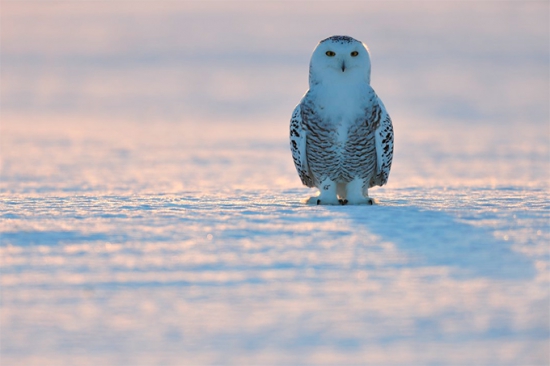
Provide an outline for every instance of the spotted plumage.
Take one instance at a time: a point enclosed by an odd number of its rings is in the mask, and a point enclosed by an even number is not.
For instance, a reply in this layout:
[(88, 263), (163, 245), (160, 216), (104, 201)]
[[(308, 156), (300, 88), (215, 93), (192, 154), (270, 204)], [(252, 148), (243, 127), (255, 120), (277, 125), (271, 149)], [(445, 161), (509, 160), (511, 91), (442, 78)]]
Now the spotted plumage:
[(299, 176), (304, 185), (318, 188), (320, 192), (319, 196), (311, 197), (308, 202), (318, 204), (372, 204), (372, 200), (368, 197), (368, 188), (382, 185), (387, 182), (393, 155), (393, 130), (391, 120), (383, 104), (370, 85), (370, 59), (368, 51), (364, 44), (348, 36), (334, 36), (321, 41), (313, 53), (310, 64), (310, 88), (294, 111), (290, 122), (290, 142), (293, 159)]
[(357, 42), (354, 38), (347, 36), (343, 36), (335, 35), (337, 36), (332, 36), (322, 40), (322, 41), (318, 42), (321, 43), (328, 41), (333, 42), (348, 43)]

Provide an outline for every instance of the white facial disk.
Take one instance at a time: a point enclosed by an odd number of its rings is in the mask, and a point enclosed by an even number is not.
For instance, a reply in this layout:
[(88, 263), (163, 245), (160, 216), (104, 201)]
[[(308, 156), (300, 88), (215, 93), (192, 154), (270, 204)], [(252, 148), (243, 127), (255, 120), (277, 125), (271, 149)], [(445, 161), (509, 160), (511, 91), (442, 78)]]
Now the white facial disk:
[(309, 80), (310, 86), (319, 84), (329, 80), (332, 82), (339, 79), (351, 82), (355, 81), (360, 82), (366, 82), (370, 85), (370, 76), (371, 66), (369, 53), (366, 45), (359, 41), (347, 36), (332, 36), (320, 42), (314, 51), (310, 63), (310, 69)]

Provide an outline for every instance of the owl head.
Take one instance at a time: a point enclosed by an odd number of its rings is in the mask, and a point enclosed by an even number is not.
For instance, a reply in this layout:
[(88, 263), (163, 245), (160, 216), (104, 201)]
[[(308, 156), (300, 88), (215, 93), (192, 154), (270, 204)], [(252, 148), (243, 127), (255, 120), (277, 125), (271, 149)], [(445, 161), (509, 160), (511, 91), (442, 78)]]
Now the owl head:
[(333, 36), (320, 41), (312, 55), (310, 63), (309, 79), (310, 87), (328, 80), (332, 82), (339, 80), (350, 81), (360, 81), (370, 83), (370, 79), (371, 65), (369, 52), (367, 46), (363, 43), (349, 36)]

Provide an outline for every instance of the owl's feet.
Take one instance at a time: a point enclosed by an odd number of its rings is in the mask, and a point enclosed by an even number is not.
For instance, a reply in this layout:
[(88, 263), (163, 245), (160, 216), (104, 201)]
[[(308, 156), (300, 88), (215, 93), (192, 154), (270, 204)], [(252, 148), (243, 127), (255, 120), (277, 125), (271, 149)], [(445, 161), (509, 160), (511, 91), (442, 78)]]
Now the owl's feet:
[(319, 205), (338, 205), (342, 204), (337, 196), (337, 184), (328, 178), (325, 178), (317, 187), (319, 190), (319, 196), (310, 197), (307, 201), (308, 204)]
[(365, 185), (365, 179), (357, 178), (347, 184), (346, 189), (346, 198), (349, 204), (354, 205), (372, 205), (375, 203), (373, 199), (368, 196), (368, 190), (364, 189)]
[(336, 198), (332, 198), (324, 197), (320, 196), (314, 196), (309, 198), (306, 202), (307, 204), (316, 205), (338, 205), (345, 204), (340, 201), (343, 201)]
[(369, 197), (356, 197), (358, 198), (354, 198), (347, 200), (348, 204), (353, 205), (374, 205), (375, 203), (374, 199), (373, 199)]
[(376, 203), (375, 200), (369, 197), (364, 197), (360, 199), (356, 199), (352, 200), (344, 199), (330, 200), (324, 199), (319, 196), (313, 196), (308, 199), (305, 203), (312, 205), (369, 205), (373, 205)]

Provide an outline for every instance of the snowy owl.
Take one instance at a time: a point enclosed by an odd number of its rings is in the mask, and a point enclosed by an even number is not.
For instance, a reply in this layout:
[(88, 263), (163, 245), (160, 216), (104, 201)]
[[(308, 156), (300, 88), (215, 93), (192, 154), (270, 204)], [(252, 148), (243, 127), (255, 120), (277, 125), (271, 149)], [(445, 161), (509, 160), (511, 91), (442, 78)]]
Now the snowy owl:
[(309, 89), (293, 112), (290, 125), (290, 145), (295, 166), (303, 184), (309, 187), (319, 188), (320, 194), (309, 199), (307, 203), (332, 205), (341, 204), (373, 204), (373, 200), (368, 196), (368, 188), (378, 185), (382, 187), (387, 181), (391, 166), (393, 153), (393, 129), (391, 120), (382, 102), (370, 85), (371, 66), (369, 52), (365, 44), (348, 36), (333, 36), (319, 42), (312, 55), (309, 70)]

